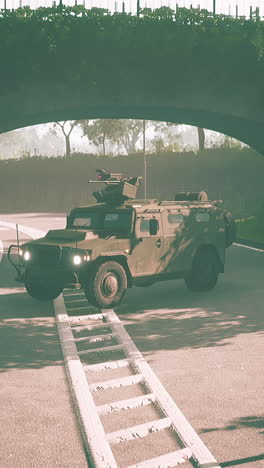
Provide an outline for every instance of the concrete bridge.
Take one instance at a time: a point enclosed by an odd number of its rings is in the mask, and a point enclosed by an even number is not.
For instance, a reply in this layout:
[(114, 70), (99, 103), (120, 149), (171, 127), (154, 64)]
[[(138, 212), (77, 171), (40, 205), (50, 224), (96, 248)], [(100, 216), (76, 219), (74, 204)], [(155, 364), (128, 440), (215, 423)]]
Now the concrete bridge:
[[(49, 55), (34, 43), (31, 23), (28, 29), (28, 40), (21, 43), (19, 36), (13, 38), (11, 51), (15, 55), (12, 63), (12, 55), (3, 53), (4, 49), (0, 47), (1, 70), (5, 72), (0, 75), (0, 133), (25, 126), (61, 120), (107, 118), (132, 118), (175, 122), (198, 126), (217, 131), (238, 139), (264, 154), (264, 62), (262, 54), (256, 48), (257, 40), (253, 25), (247, 37), (243, 37), (239, 28), (233, 35), (196, 32), (194, 27), (171, 25), (162, 22), (136, 25), (131, 21), (119, 28), (108, 16), (108, 22), (103, 18), (92, 28), (87, 25), (87, 34), (79, 31), (72, 22), (64, 40), (55, 36), (56, 54), (51, 51)], [(263, 23), (259, 21), (255, 28), (263, 34)], [(149, 37), (150, 32), (154, 38)]]

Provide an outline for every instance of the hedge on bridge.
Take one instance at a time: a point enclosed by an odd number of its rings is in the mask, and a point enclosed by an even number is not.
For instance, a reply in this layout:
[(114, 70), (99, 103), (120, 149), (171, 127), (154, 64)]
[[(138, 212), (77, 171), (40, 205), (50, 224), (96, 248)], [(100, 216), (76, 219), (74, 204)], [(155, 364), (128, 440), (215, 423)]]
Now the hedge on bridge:
[(205, 70), (206, 77), (213, 81), (217, 79), (223, 89), (230, 80), (230, 73), (234, 84), (237, 79), (247, 82), (253, 78), (263, 81), (264, 69), (264, 23), (255, 16), (251, 21), (241, 17), (237, 19), (221, 15), (214, 15), (206, 10), (191, 10), (179, 7), (176, 14), (171, 8), (163, 7), (156, 10), (142, 9), (139, 18), (126, 13), (116, 13), (112, 15), (106, 10), (97, 8), (86, 10), (83, 6), (31, 9), (26, 7), (11, 11), (0, 10), (0, 61), (1, 65), (0, 84), (0, 93), (4, 95), (10, 91), (20, 88), (24, 81), (48, 80), (60, 83), (66, 79), (73, 87), (83, 85), (96, 88), (104, 82), (106, 73), (108, 85), (115, 91), (116, 83), (116, 69), (121, 70), (121, 75), (132, 73), (140, 68), (149, 85), (156, 87), (155, 91), (165, 83), (157, 81), (151, 81), (152, 74), (159, 75), (165, 67), (168, 81), (175, 80), (175, 74), (183, 78), (192, 74), (194, 69)]

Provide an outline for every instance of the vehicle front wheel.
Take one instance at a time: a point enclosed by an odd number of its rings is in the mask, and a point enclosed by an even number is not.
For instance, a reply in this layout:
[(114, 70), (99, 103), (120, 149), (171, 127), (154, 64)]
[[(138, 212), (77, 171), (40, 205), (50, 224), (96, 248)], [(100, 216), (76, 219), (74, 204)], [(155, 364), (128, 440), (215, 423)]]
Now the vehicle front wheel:
[(205, 248), (198, 251), (194, 258), (191, 270), (185, 277), (185, 282), (188, 288), (193, 291), (208, 291), (214, 288), (217, 282), (219, 274), (219, 264), (217, 256), (214, 251), (208, 248)]
[(58, 297), (61, 293), (63, 289), (62, 285), (56, 283), (47, 275), (32, 272), (31, 270), (26, 270), (25, 275), (25, 287), (28, 293), (32, 298), (43, 301), (49, 301), (54, 299)]
[(121, 301), (127, 289), (127, 276), (123, 267), (120, 263), (113, 261), (109, 261), (99, 265), (89, 276), (87, 280), (87, 283), (84, 289), (87, 300), (93, 305), (103, 309), (112, 308), (118, 305)]

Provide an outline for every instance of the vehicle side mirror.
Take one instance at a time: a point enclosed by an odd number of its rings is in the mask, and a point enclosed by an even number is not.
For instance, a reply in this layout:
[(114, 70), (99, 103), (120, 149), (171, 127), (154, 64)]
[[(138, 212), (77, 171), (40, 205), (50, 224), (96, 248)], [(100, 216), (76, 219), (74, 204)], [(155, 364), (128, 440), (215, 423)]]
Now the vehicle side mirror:
[(149, 225), (149, 232), (151, 236), (153, 236), (157, 235), (159, 227), (159, 224), (157, 220), (153, 218), (153, 219), (150, 220)]

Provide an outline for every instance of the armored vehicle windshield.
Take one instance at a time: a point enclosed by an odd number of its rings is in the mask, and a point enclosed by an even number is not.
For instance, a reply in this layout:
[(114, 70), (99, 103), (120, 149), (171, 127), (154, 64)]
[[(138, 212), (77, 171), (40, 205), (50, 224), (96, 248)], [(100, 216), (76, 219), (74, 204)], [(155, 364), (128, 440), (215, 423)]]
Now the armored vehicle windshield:
[(73, 229), (89, 230), (103, 235), (128, 236), (131, 231), (132, 223), (132, 211), (127, 209), (119, 209), (111, 208), (111, 206), (102, 206), (96, 210), (91, 207), (76, 209), (72, 211), (68, 221), (67, 228), (70, 229), (75, 228)]

